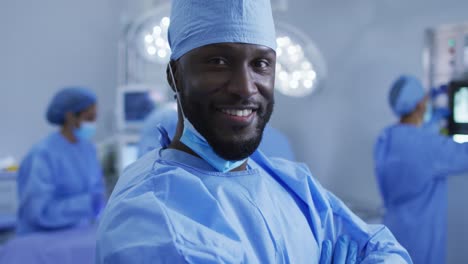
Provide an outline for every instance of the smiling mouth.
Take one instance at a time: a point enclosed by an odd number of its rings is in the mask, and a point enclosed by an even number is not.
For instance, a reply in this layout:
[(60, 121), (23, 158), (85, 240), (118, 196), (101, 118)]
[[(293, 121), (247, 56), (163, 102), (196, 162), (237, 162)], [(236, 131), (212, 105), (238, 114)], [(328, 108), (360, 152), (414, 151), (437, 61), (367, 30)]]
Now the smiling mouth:
[(224, 106), (216, 108), (218, 113), (221, 113), (221, 117), (223, 118), (223, 122), (227, 121), (226, 125), (243, 126), (241, 127), (247, 126), (255, 121), (256, 119), (259, 108), (255, 106)]
[(257, 110), (254, 109), (220, 109), (221, 112), (232, 116), (242, 117), (246, 117), (251, 115), (251, 114)]

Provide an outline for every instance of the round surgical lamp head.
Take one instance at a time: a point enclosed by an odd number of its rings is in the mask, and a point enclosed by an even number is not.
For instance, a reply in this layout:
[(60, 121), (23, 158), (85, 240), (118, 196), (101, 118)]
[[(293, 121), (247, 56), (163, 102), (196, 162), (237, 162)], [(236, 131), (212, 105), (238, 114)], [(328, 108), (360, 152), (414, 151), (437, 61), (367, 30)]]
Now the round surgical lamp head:
[(134, 25), (135, 34), (133, 36), (134, 40), (133, 40), (139, 55), (149, 62), (161, 64), (167, 64), (170, 58), (171, 52), (167, 37), (167, 33), (170, 22), (169, 14), (170, 14), (170, 5), (165, 5), (151, 11), (138, 19)]
[(277, 23), (277, 56), (276, 73), (275, 88), (281, 93), (287, 96), (298, 97), (304, 97), (313, 93), (318, 90), (320, 83), (326, 78), (326, 67), (324, 59), (312, 41), (304, 34), (291, 26), (281, 23)]

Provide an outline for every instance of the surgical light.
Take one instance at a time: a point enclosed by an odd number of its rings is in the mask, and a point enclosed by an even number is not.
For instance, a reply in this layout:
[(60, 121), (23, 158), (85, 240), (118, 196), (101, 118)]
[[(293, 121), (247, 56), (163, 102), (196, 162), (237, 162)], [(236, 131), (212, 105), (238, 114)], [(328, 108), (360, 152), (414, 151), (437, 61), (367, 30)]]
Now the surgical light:
[(138, 48), (140, 55), (147, 60), (154, 63), (165, 64), (169, 61), (170, 53), (171, 53), (168, 42), (167, 37), (167, 33), (170, 22), (169, 17), (165, 16), (161, 18), (155, 17), (150, 17), (143, 23), (139, 30), (137, 37), (141, 41), (137, 41)]
[(277, 30), (277, 48), (276, 52), (277, 56), (276, 75), (275, 88), (281, 93), (288, 96), (297, 97), (303, 97), (311, 94), (318, 89), (320, 81), (324, 79), (326, 74), (326, 70), (324, 61), (321, 55), (310, 40), (304, 34), (293, 28), (284, 24), (279, 23)]

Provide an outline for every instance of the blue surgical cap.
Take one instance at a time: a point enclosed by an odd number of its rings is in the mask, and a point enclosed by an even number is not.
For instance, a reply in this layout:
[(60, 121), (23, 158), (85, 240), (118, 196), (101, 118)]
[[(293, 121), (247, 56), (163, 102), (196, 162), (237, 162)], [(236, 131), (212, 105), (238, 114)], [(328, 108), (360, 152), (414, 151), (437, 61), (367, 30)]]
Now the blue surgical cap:
[(61, 90), (54, 96), (49, 105), (47, 110), (46, 117), (49, 122), (53, 124), (60, 125), (64, 123), (65, 118), (65, 114), (68, 112), (77, 113), (82, 111), (95, 104), (97, 100), (95, 94), (91, 91), (85, 88), (79, 87), (69, 87)]
[(269, 0), (172, 0), (171, 21), (168, 32), (169, 43), (172, 50), (171, 59), (176, 60), (188, 52), (199, 47), (210, 44), (221, 43), (241, 43), (256, 44), (266, 46), (276, 50), (276, 37), (270, 2)]
[(422, 101), (425, 96), (425, 92), (423, 87), (420, 81), (416, 78), (412, 76), (404, 75), (398, 78), (393, 84), (390, 91), (389, 96), (389, 102), (394, 114), (400, 117), (408, 114), (415, 110), (418, 103)]

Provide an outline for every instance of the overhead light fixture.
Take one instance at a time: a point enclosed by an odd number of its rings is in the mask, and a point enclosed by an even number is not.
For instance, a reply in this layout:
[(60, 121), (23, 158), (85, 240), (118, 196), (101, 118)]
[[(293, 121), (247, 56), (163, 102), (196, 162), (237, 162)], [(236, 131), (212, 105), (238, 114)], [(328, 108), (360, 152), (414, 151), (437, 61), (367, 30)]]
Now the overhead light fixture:
[(320, 82), (326, 77), (326, 69), (324, 60), (312, 41), (306, 35), (294, 28), (286, 24), (278, 23), (277, 30), (277, 56), (276, 75), (275, 88), (284, 95), (296, 97), (303, 97), (311, 94), (318, 89)]
[(170, 18), (166, 16), (160, 17), (156, 16), (147, 17), (147, 20), (142, 23), (136, 35), (137, 48), (140, 55), (151, 62), (154, 62), (162, 64), (166, 64), (169, 60), (171, 52), (167, 38), (167, 34), (170, 23)]

